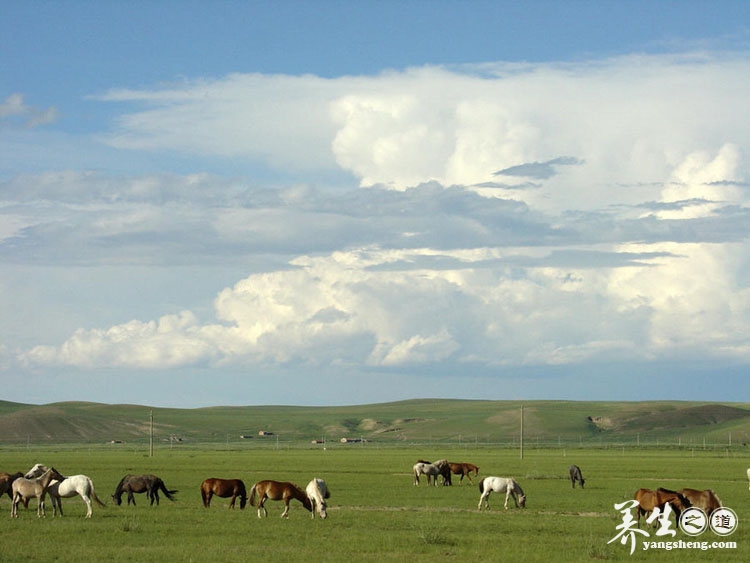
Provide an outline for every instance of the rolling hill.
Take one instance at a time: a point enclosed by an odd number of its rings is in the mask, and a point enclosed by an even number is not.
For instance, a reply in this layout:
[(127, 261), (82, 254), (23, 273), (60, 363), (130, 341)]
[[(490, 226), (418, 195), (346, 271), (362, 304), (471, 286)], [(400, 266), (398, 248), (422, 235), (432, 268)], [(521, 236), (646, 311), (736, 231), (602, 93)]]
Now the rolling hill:
[(388, 444), (436, 442), (513, 445), (519, 441), (522, 411), (525, 443), (533, 444), (572, 444), (589, 445), (623, 443), (700, 444), (718, 444), (742, 447), (750, 443), (750, 405), (743, 403), (706, 403), (669, 401), (647, 402), (497, 401), (420, 399), (381, 404), (328, 407), (268, 406), (220, 407), (183, 409), (77, 402), (31, 405), (0, 401), (0, 445), (40, 444), (148, 443), (152, 416), (155, 441), (189, 443), (222, 443), (254, 439), (254, 444), (266, 440), (307, 443), (315, 439), (338, 443), (343, 438)]

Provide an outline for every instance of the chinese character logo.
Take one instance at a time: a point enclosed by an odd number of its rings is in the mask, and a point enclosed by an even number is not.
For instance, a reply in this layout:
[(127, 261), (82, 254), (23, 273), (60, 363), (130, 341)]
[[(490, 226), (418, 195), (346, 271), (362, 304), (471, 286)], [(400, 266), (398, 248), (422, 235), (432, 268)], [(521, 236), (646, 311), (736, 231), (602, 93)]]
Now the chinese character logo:
[(727, 536), (731, 534), (736, 530), (738, 522), (737, 515), (732, 509), (725, 507), (721, 507), (714, 510), (711, 515), (709, 524), (712, 531), (719, 536)]
[(709, 520), (706, 514), (702, 509), (695, 507), (689, 507), (681, 513), (679, 520), (679, 528), (686, 534), (692, 536), (697, 536), (705, 532), (709, 525)]

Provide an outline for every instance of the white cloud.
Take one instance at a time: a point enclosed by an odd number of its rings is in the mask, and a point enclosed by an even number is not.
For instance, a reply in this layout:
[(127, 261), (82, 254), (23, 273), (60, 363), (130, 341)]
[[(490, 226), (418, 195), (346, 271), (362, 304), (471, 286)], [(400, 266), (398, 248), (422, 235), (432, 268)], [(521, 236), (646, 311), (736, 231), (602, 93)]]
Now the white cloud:
[[(154, 369), (185, 366), (264, 366), (301, 363), (309, 366), (392, 370), (453, 365), (496, 367), (584, 365), (588, 362), (705, 358), (750, 361), (749, 333), (747, 163), (750, 126), (745, 108), (750, 66), (743, 57), (632, 57), (568, 65), (494, 65), (454, 68), (427, 67), (369, 77), (338, 78), (237, 75), (150, 91), (116, 90), (99, 99), (146, 105), (122, 117), (107, 141), (118, 148), (258, 159), (314, 179), (278, 190), (206, 174), (122, 176), (72, 171), (16, 177), (0, 185), (0, 212), (13, 220), (0, 246), (3, 259), (49, 265), (184, 264), (204, 271), (223, 263), (248, 264), (243, 280), (213, 291), (213, 310), (199, 312), (192, 302), (171, 304), (137, 319), (124, 308), (100, 324), (89, 321), (60, 344), (25, 347), (19, 358), (28, 365)], [(333, 189), (313, 187), (330, 170), (353, 172), (359, 185)]]
[(25, 128), (31, 128), (55, 122), (59, 118), (58, 110), (54, 107), (43, 109), (27, 105), (24, 101), (23, 95), (19, 93), (15, 93), (8, 96), (4, 101), (0, 102), (0, 130), (6, 125), (13, 123), (17, 119)]

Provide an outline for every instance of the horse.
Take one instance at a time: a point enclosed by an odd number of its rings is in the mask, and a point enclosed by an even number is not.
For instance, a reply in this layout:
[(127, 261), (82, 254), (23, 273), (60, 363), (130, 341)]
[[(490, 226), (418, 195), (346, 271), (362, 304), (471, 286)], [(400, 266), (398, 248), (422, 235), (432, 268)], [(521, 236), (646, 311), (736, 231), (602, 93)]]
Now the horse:
[[(288, 518), (291, 499), (299, 500), (307, 510), (312, 512), (313, 509), (312, 504), (306, 493), (299, 488), (296, 484), (289, 482), (282, 482), (270, 480), (264, 480), (256, 483), (252, 486), (249, 496), (251, 506), (257, 506), (258, 517), (261, 518), (261, 510), (263, 511), (263, 515), (267, 517), (267, 511), (264, 506), (266, 499), (275, 500), (283, 500), (285, 505), (285, 509), (281, 516), (283, 518)], [(256, 505), (256, 495), (258, 504)]]
[(137, 476), (129, 474), (124, 476), (117, 486), (112, 498), (118, 506), (121, 505), (121, 497), (123, 493), (127, 493), (127, 505), (131, 504), (136, 505), (133, 493), (142, 493), (146, 492), (152, 506), (155, 501), (158, 507), (160, 500), (159, 491), (163, 492), (169, 500), (175, 501), (174, 494), (178, 492), (177, 490), (168, 490), (161, 478), (151, 474)]
[(447, 470), (447, 481), (450, 482), (450, 469), (447, 460), (443, 459), (432, 463), (427, 462), (423, 460), (419, 460), (413, 467), (414, 485), (418, 486), (420, 482), (419, 478), (421, 474), (427, 476), (427, 482), (428, 486), (431, 484), (435, 486), (437, 485), (437, 476), (442, 475), (444, 480), (444, 484), (446, 484), (446, 468)]
[(46, 517), (44, 501), (50, 482), (54, 479), (61, 480), (65, 478), (53, 468), (50, 468), (40, 476), (33, 479), (28, 479), (24, 477), (20, 477), (14, 480), (12, 484), (13, 497), (12, 500), (11, 517), (18, 518), (17, 508), (20, 501), (31, 497), (38, 497), (37, 517)]
[(317, 478), (313, 478), (306, 487), (306, 493), (313, 509), (311, 512), (311, 516), (314, 520), (316, 509), (322, 519), (327, 518), (327, 504), (326, 499), (330, 498), (330, 493), (324, 480)]
[(750, 487), (750, 468), (748, 468), (747, 471), (747, 476), (749, 483), (749, 489)]
[(10, 474), (6, 472), (0, 472), (0, 497), (5, 494), (12, 500), (12, 484), (17, 478), (25, 476), (20, 471), (14, 474)]
[(711, 489), (703, 490), (698, 490), (687, 488), (683, 488), (678, 492), (681, 494), (688, 500), (691, 506), (694, 506), (703, 509), (708, 516), (716, 509), (721, 507), (722, 503), (718, 496)]
[[(99, 498), (96, 494), (92, 480), (87, 475), (72, 475), (74, 476), (65, 477), (61, 480), (53, 480), (50, 484), (47, 491), (52, 499), (53, 509), (53, 516), (57, 516), (58, 509), (62, 518), (63, 514), (61, 499), (68, 498), (79, 495), (87, 506), (86, 518), (91, 518), (93, 512), (91, 499), (94, 499), (102, 507), (106, 506)], [(36, 477), (44, 473), (47, 469), (43, 464), (36, 464), (26, 475), (27, 478)]]
[(581, 489), (585, 488), (584, 487), (584, 482), (585, 482), (580, 469), (577, 465), (571, 465), (569, 468), (569, 474), (572, 484), (572, 488), (575, 488), (576, 481), (580, 484)]
[(508, 510), (508, 500), (512, 497), (517, 508), (525, 508), (526, 504), (526, 496), (518, 483), (512, 478), (490, 476), (483, 479), (479, 482), (479, 488), (481, 495), (479, 501), (478, 509), (481, 511), (484, 502), (488, 511), (490, 508), (488, 498), (491, 492), (506, 493), (505, 499), (504, 508)]
[(203, 481), (201, 485), (201, 493), (204, 506), (208, 508), (213, 495), (223, 498), (232, 497), (228, 507), (232, 510), (235, 506), (235, 501), (238, 496), (240, 500), (240, 509), (244, 509), (247, 501), (247, 494), (245, 485), (243, 481), (238, 479), (230, 479), (208, 478)]
[(663, 510), (668, 503), (675, 512), (676, 525), (679, 529), (679, 517), (682, 511), (690, 506), (690, 502), (680, 493), (668, 489), (660, 488), (653, 490), (641, 488), (634, 493), (634, 498), (638, 503), (637, 524), (640, 528), (640, 516), (646, 517), (656, 508)]
[(471, 477), (471, 473), (474, 472), (474, 476), (478, 476), (478, 472), (479, 468), (477, 466), (470, 463), (460, 462), (449, 462), (448, 464), (451, 473), (456, 475), (460, 475), (460, 484), (462, 484), (462, 481), (465, 475), (473, 486), (473, 484)]

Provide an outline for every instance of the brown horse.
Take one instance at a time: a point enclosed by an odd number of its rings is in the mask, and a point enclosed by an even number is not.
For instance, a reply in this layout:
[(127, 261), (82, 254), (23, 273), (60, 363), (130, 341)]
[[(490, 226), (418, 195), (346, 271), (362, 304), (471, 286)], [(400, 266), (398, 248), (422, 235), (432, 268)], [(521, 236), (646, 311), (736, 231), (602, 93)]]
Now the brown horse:
[[(264, 480), (254, 484), (249, 494), (249, 499), (251, 506), (258, 506), (258, 517), (261, 518), (261, 510), (263, 511), (263, 515), (267, 517), (267, 511), (264, 506), (266, 499), (275, 500), (283, 500), (285, 505), (285, 509), (281, 516), (283, 518), (288, 518), (291, 499), (295, 499), (301, 502), (306, 509), (311, 512), (313, 509), (312, 504), (306, 493), (295, 484), (290, 482), (282, 482), (270, 480)], [(256, 495), (258, 504), (256, 505)]]
[(452, 474), (461, 476), (459, 483), (462, 484), (462, 481), (465, 475), (473, 486), (473, 484), (471, 477), (471, 472), (474, 476), (478, 476), (479, 467), (470, 463), (460, 462), (449, 462), (448, 465)]
[(54, 468), (50, 468), (40, 476), (32, 479), (28, 479), (24, 477), (20, 477), (14, 480), (12, 484), (13, 498), (11, 512), (11, 517), (18, 518), (17, 510), (19, 502), (32, 497), (38, 498), (37, 517), (46, 517), (44, 502), (48, 487), (53, 480), (63, 481), (64, 477), (57, 472)]
[(238, 479), (230, 479), (208, 478), (201, 483), (201, 492), (203, 503), (207, 509), (210, 505), (211, 499), (213, 495), (223, 498), (232, 497), (228, 507), (232, 510), (235, 506), (235, 501), (238, 496), (240, 500), (240, 509), (244, 509), (247, 501), (247, 494), (245, 485), (243, 481)]
[(128, 474), (118, 484), (112, 498), (117, 505), (121, 505), (122, 502), (121, 497), (123, 493), (127, 493), (127, 505), (132, 503), (135, 507), (135, 499), (132, 493), (142, 493), (146, 492), (152, 506), (155, 501), (158, 507), (160, 499), (159, 491), (163, 492), (168, 499), (174, 501), (173, 494), (177, 493), (177, 490), (168, 490), (161, 478), (150, 474), (137, 476)]
[(702, 509), (709, 515), (716, 509), (722, 506), (721, 500), (719, 498), (714, 492), (713, 490), (700, 490), (685, 488), (679, 491), (690, 503), (691, 505)]
[(655, 508), (659, 508), (662, 512), (668, 503), (675, 512), (676, 525), (679, 529), (679, 517), (682, 511), (690, 506), (690, 502), (680, 493), (668, 489), (658, 488), (657, 490), (639, 489), (634, 493), (634, 498), (639, 504), (637, 516), (637, 523), (639, 528), (641, 515), (647, 517)]
[(6, 472), (0, 472), (0, 497), (6, 493), (12, 501), (12, 484), (16, 479), (24, 476), (23, 472), (18, 472), (14, 474), (10, 474)]

